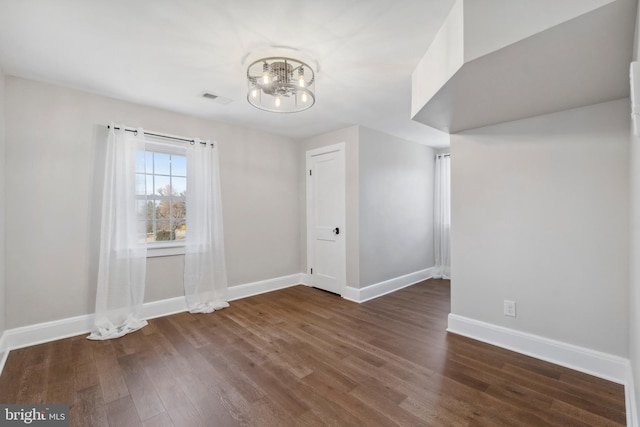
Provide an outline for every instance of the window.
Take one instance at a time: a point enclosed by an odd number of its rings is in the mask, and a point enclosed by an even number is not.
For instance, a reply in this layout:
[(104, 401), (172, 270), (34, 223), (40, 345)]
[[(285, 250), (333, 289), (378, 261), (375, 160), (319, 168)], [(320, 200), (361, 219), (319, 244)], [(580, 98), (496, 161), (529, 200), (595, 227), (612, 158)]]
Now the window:
[(146, 230), (145, 236), (149, 249), (182, 246), (187, 235), (186, 212), (187, 168), (186, 152), (182, 147), (152, 142), (146, 142), (145, 151), (138, 151), (136, 161), (136, 193), (138, 200), (138, 210), (142, 227)]

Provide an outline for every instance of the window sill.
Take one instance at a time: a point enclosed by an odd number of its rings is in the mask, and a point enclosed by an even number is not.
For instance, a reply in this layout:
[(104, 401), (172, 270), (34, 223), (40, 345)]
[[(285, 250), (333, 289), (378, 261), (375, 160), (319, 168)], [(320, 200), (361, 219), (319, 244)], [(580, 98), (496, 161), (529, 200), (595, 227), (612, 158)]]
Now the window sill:
[(172, 243), (170, 244), (159, 244), (149, 245), (147, 248), (147, 258), (169, 256), (184, 255), (185, 251), (183, 243)]

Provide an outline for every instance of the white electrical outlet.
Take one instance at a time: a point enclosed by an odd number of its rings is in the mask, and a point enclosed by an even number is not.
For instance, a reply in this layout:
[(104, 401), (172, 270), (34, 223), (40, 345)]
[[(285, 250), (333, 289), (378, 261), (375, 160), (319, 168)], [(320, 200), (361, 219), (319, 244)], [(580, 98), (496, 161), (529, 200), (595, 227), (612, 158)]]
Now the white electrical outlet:
[(516, 317), (516, 304), (514, 301), (504, 300), (504, 314), (505, 316)]

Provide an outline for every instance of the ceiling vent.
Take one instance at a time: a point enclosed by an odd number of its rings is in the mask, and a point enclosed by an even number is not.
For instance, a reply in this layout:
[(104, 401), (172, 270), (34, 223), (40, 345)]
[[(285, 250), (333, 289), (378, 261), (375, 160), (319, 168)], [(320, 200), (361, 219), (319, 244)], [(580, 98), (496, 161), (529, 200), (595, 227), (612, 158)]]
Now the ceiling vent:
[(229, 104), (232, 100), (215, 94), (211, 92), (203, 92), (202, 97), (209, 99), (217, 103), (225, 105), (225, 104)]

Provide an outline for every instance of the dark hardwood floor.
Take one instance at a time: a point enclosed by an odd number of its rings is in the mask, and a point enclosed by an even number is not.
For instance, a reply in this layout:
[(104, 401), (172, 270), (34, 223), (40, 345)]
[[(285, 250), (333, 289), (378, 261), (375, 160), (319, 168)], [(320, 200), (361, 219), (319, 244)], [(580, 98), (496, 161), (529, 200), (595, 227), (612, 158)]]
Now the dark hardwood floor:
[(231, 307), (211, 314), (178, 314), (149, 321), (150, 325), (123, 338), (107, 341), (89, 341), (82, 336), (12, 351), (0, 379), (0, 403), (70, 403), (71, 426), (228, 426), (239, 425), (272, 426), (324, 425), (345, 426), (483, 426), (609, 426), (626, 424), (623, 386), (445, 332), (450, 299), (448, 281), (430, 280), (360, 305), (313, 288), (299, 286), (232, 302)]

